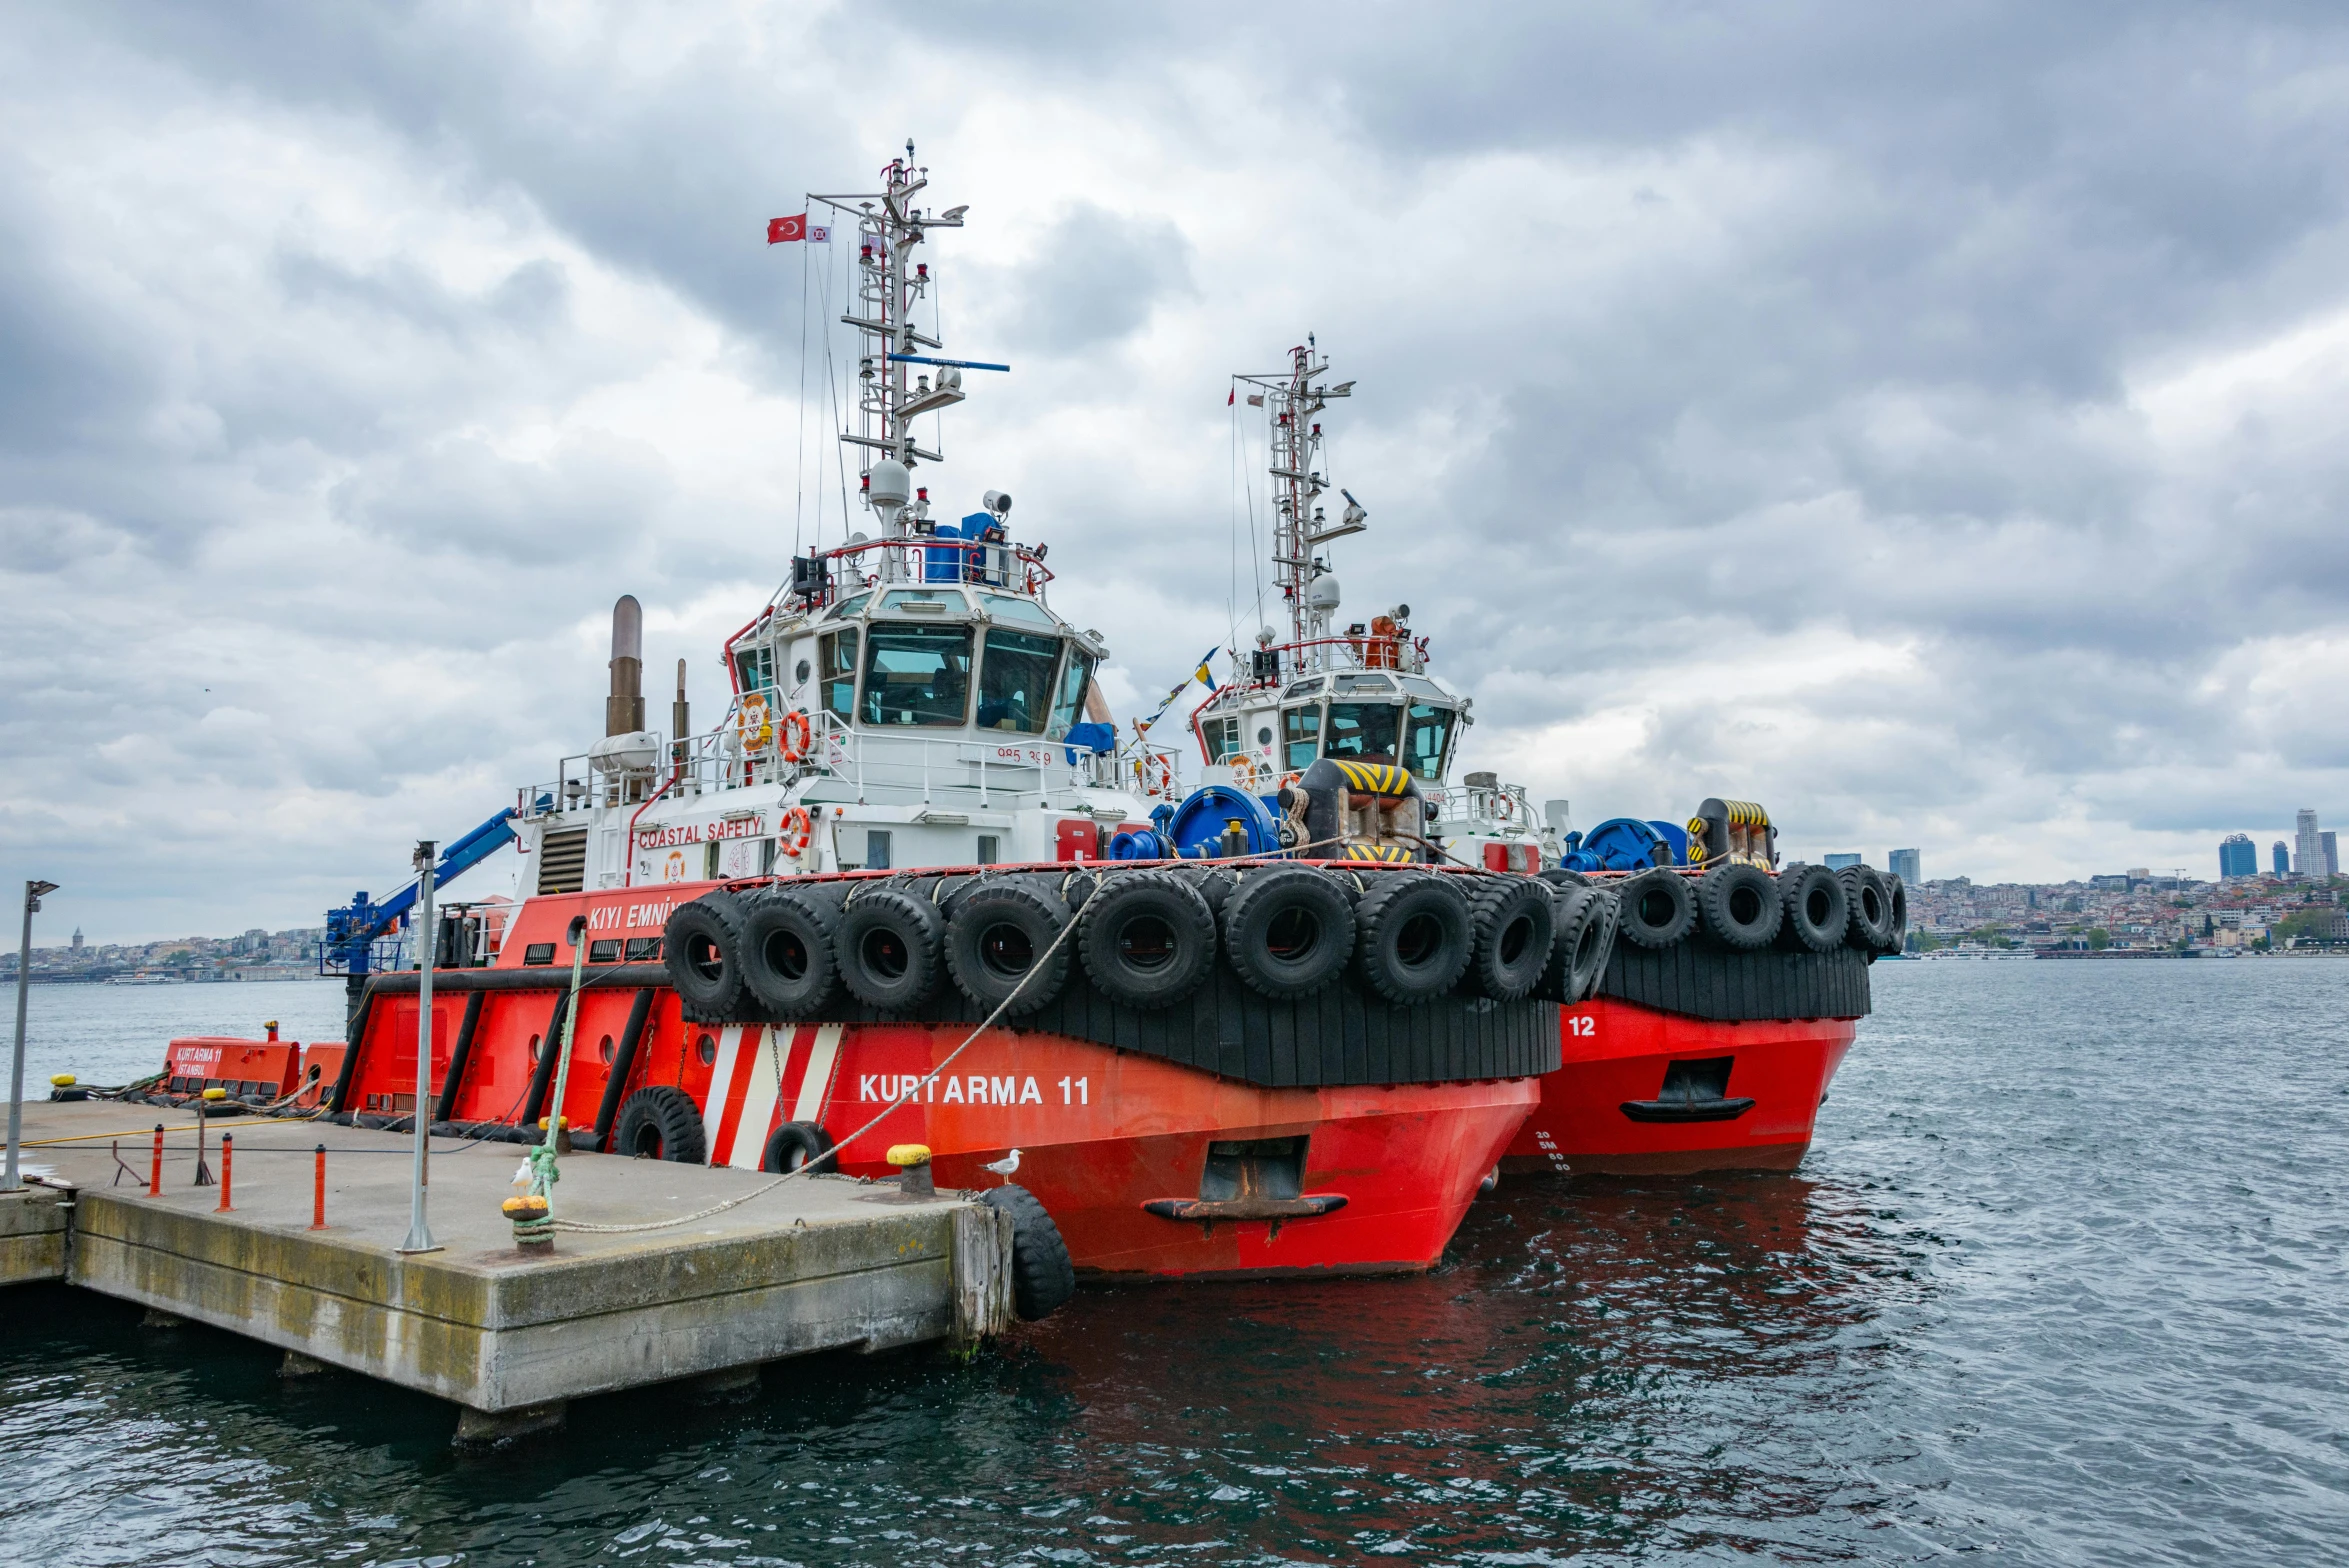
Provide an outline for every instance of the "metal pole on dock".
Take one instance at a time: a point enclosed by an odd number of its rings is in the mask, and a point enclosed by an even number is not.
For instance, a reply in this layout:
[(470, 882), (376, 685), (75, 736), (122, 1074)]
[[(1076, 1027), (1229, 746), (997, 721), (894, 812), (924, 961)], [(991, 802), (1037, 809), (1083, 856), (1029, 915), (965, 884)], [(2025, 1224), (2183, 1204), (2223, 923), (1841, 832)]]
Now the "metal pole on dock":
[(26, 881), (19, 959), (18, 979), (4, 1176), (0, 1176), (0, 1190), (14, 1191), (23, 1187), (19, 1166), (22, 1114), (23, 1070), (26, 1033), (32, 915), (40, 909), (40, 897), (57, 889), (58, 885), (38, 880)]
[(411, 1221), (407, 1237), (397, 1250), (402, 1253), (422, 1253), (439, 1250), (427, 1223), (428, 1151), (431, 1097), (432, 992), (437, 945), (433, 900), (436, 847), (433, 841), (420, 841), (413, 859), (419, 874), (417, 949), (420, 959), (418, 1037), (413, 1113), (414, 1147), (411, 1200)]

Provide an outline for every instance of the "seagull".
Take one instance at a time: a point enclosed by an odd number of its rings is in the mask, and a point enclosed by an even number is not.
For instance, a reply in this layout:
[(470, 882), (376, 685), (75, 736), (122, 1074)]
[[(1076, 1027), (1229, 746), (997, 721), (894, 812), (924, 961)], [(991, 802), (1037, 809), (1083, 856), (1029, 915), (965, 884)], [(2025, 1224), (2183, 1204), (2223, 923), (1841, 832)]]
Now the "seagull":
[(1006, 1157), (1000, 1160), (984, 1164), (981, 1168), (1005, 1177), (1007, 1184), (1010, 1177), (1018, 1171), (1021, 1161), (1021, 1150), (1015, 1147), (1009, 1151)]

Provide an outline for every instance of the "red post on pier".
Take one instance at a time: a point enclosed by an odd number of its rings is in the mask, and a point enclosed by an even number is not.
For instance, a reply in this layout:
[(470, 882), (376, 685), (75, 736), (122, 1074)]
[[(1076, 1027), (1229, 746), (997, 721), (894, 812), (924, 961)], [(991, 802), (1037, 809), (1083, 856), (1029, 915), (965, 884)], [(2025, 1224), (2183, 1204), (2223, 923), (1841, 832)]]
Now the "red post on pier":
[(215, 1212), (231, 1212), (231, 1193), (233, 1150), (233, 1135), (224, 1133), (222, 1139), (222, 1167), (219, 1184), (220, 1196)]
[(326, 1147), (321, 1143), (316, 1146), (314, 1161), (314, 1218), (310, 1230), (320, 1230), (327, 1228), (325, 1214), (326, 1180)]
[(160, 1196), (161, 1190), (164, 1126), (158, 1122), (154, 1128), (149, 1196)]

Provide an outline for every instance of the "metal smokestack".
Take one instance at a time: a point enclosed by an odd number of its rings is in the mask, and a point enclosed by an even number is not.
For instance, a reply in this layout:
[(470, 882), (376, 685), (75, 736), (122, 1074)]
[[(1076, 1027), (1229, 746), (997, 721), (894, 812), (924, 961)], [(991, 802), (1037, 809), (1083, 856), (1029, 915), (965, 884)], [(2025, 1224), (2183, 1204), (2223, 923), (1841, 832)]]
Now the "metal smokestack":
[(681, 657), (677, 662), (676, 684), (672, 718), (672, 750), (674, 763), (681, 769), (687, 760), (687, 742), (691, 732), (689, 709), (686, 688), (687, 661)]
[(634, 733), (644, 728), (645, 706), (641, 691), (642, 612), (638, 601), (631, 595), (622, 595), (613, 609), (609, 694), (607, 699), (606, 736)]

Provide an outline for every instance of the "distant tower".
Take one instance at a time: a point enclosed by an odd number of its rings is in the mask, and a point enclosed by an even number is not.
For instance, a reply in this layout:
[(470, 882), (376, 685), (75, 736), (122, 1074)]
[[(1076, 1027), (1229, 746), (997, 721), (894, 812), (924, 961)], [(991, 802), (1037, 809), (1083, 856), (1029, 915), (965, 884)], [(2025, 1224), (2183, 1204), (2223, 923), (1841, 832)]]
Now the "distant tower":
[(2322, 853), (2318, 818), (2315, 810), (2303, 808), (2296, 815), (2296, 832), (2292, 870), (2304, 876), (2317, 876), (2322, 874)]
[(1900, 878), (1904, 884), (1912, 887), (1921, 885), (1921, 852), (1914, 847), (1889, 851), (1888, 866), (1891, 874)]
[(2290, 875), (2290, 852), (2286, 844), (2279, 840), (2272, 845), (2272, 861), (2273, 875), (2280, 877)]
[(83, 949), (84, 943), (84, 934), (78, 927), (73, 931), (70, 941), (70, 950), (77, 953)]
[(2255, 843), (2247, 834), (2237, 833), (2226, 837), (2219, 846), (2220, 874), (2222, 879), (2257, 875), (2258, 858)]
[(2321, 856), (2320, 874), (2328, 878), (2339, 875), (2339, 866), (2336, 833), (2330, 829), (2319, 833)]
[(1862, 859), (1861, 854), (1853, 852), (1825, 854), (1824, 863), (1829, 870), (1837, 870), (1861, 865)]

